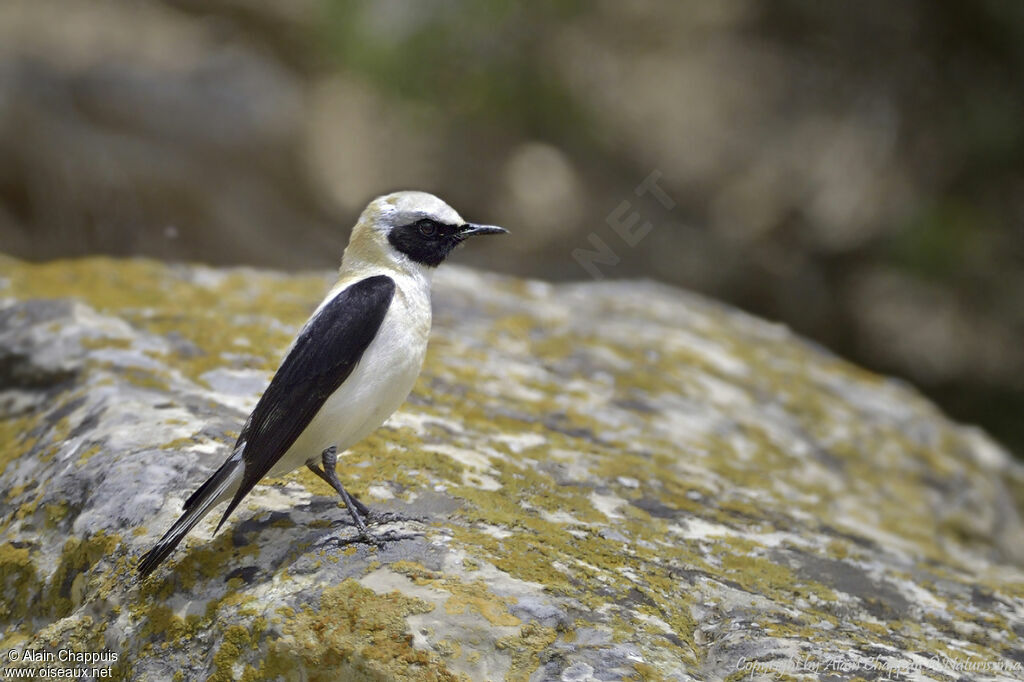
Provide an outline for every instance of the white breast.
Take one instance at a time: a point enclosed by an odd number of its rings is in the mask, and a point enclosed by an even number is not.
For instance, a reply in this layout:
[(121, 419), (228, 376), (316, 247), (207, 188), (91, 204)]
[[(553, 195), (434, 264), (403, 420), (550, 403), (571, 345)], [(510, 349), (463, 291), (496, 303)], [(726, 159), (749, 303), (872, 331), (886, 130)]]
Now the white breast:
[(396, 290), (388, 311), (377, 334), (348, 378), (326, 401), (305, 430), (271, 470), (270, 475), (277, 476), (293, 470), (309, 462), (319, 462), (322, 450), (335, 445), (339, 455), (380, 426), (407, 398), (421, 369), (425, 355), (431, 323), (429, 283), (385, 272), (395, 280)]

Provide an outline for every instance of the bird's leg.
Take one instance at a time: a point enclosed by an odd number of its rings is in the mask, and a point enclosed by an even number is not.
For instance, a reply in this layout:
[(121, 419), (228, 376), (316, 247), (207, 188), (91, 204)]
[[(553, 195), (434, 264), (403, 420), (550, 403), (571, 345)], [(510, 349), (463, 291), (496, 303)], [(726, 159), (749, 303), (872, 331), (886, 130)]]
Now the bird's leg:
[[(371, 510), (354, 495), (346, 492), (358, 511), (364, 516), (367, 517), (371, 515)], [(323, 470), (318, 466), (308, 462), (306, 467), (327, 483), (333, 487), (335, 487), (335, 485)]]
[(365, 537), (370, 538), (367, 529), (360, 515), (369, 516), (370, 510), (362, 503), (347, 492), (341, 484), (336, 474), (337, 448), (332, 446), (323, 451), (321, 455), (323, 470), (313, 464), (308, 463), (307, 467), (335, 489), (341, 497), (361, 534)]

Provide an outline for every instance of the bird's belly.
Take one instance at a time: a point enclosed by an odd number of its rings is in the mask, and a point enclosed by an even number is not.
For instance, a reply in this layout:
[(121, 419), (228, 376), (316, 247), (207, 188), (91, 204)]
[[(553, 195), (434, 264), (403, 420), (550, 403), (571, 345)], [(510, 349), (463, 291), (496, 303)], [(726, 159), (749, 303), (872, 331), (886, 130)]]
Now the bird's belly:
[(337, 390), (327, 398), (308, 426), (270, 472), (270, 476), (278, 476), (293, 470), (310, 461), (319, 461), (321, 452), (330, 446), (336, 446), (339, 455), (380, 426), (407, 398), (420, 371), (426, 348), (426, 334), (417, 334), (405, 324), (396, 324), (390, 312), (379, 332), (349, 376)]

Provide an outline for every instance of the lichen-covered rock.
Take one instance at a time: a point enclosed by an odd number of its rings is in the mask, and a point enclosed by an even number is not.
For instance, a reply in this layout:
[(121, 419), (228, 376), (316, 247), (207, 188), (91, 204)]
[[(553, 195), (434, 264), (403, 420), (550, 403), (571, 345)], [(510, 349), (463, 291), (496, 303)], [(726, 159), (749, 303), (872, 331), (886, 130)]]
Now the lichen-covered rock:
[(677, 679), (825, 678), (1018, 679), (1024, 662), (1023, 469), (980, 432), (951, 423), (908, 387), (854, 368), (778, 327), (672, 288), (639, 282), (551, 286), (445, 267), (436, 274), (434, 331), (426, 367), (407, 405), (338, 463), (343, 482), (380, 513), (371, 530), (385, 541), (379, 548), (360, 543), (331, 490), (307, 471), (259, 486), (217, 536), (210, 517), (152, 578), (139, 584), (133, 570), (139, 556), (178, 515), (183, 499), (219, 465), (292, 335), (327, 288), (330, 277), (96, 259), (36, 265), (0, 264), (0, 563), (2, 650), (117, 652), (114, 675), (134, 679)]

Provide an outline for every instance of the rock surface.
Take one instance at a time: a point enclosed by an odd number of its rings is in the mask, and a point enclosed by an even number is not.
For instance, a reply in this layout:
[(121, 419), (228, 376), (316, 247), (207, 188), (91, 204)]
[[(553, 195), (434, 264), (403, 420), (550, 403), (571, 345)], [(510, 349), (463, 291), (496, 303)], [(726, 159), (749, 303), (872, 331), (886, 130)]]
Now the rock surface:
[(345, 513), (323, 483), (304, 471), (258, 487), (217, 536), (212, 514), (151, 579), (138, 583), (133, 568), (140, 555), (177, 517), (183, 500), (222, 460), (291, 337), (329, 284), (330, 274), (299, 275), (99, 259), (34, 265), (0, 262), (0, 553), (2, 650), (115, 652), (114, 677), (137, 679), (480, 679), (546, 680), (778, 678), (1018, 679), (1024, 669), (1024, 472), (982, 432), (953, 424), (908, 387), (857, 369), (776, 326), (678, 290), (645, 282), (550, 286), (446, 267), (436, 275), (434, 331), (426, 366), (410, 400), (385, 426), (342, 459), (338, 471), (348, 487), (381, 514), (371, 530), (385, 540), (380, 548), (359, 543)]

